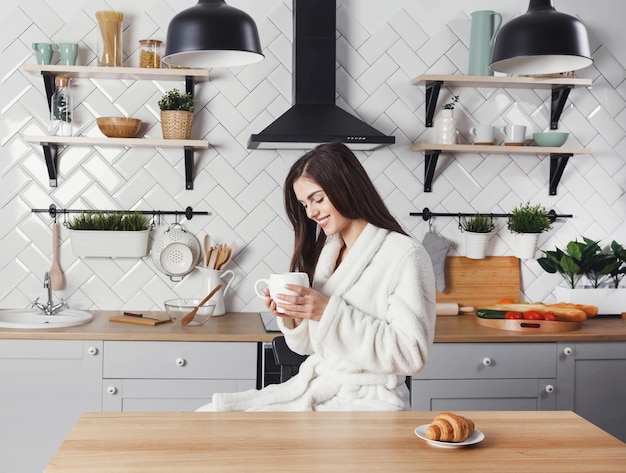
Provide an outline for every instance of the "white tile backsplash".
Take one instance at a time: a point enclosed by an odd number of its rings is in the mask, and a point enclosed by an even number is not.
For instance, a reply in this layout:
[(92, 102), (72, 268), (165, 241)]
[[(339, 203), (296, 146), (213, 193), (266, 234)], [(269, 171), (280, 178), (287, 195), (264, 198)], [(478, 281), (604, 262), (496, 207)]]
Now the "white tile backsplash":
[[(33, 62), (32, 41), (75, 41), (80, 43), (79, 64), (94, 64), (97, 29), (93, 13), (103, 5), (91, 4), (79, 8), (71, 1), (21, 0), (0, 19), (3, 34), (0, 45), (0, 236), (0, 307), (24, 307), (37, 296), (43, 297), (42, 276), (51, 264), (51, 218), (46, 214), (32, 214), (32, 208), (81, 208), (183, 210), (188, 206), (211, 213), (182, 223), (200, 238), (208, 231), (217, 243), (236, 241), (240, 249), (230, 266), (237, 273), (227, 300), (229, 310), (263, 310), (263, 301), (254, 295), (253, 283), (271, 271), (287, 271), (293, 244), (293, 234), (283, 208), (282, 184), (290, 166), (303, 152), (246, 150), (248, 135), (259, 132), (292, 105), (291, 55), (292, 23), (290, 0), (262, 0), (252, 12), (259, 26), (265, 60), (252, 66), (210, 71), (210, 80), (194, 87), (198, 102), (192, 138), (209, 140), (210, 148), (194, 153), (194, 190), (185, 190), (183, 151), (178, 149), (65, 147), (58, 157), (59, 187), (50, 188), (41, 147), (22, 141), (22, 136), (47, 134), (48, 113), (41, 77), (22, 72), (21, 64)], [(613, 238), (626, 244), (626, 75), (620, 48), (626, 38), (624, 31), (612, 27), (592, 32), (595, 64), (578, 75), (595, 79), (592, 89), (573, 89), (558, 128), (571, 134), (568, 146), (590, 146), (592, 154), (571, 156), (555, 196), (548, 196), (549, 156), (441, 154), (430, 193), (424, 193), (424, 154), (410, 151), (411, 143), (433, 139), (433, 130), (424, 128), (424, 89), (410, 84), (412, 78), (422, 73), (465, 74), (467, 69), (471, 11), (484, 8), (482, 0), (449, 0), (437, 3), (408, 0), (337, 0), (337, 103), (385, 133), (396, 135), (396, 145), (358, 155), (392, 212), (420, 240), (429, 227), (425, 221), (407, 214), (427, 208), (441, 212), (507, 212), (526, 200), (575, 216), (555, 223), (554, 229), (541, 237), (547, 249), (585, 235), (608, 244)], [(166, 298), (197, 295), (201, 280), (195, 272), (176, 284), (158, 271), (149, 256), (140, 259), (76, 258), (71, 251), (69, 232), (62, 226), (60, 259), (67, 285), (58, 294), (77, 308), (159, 310)], [(164, 91), (185, 85), (176, 82), (97, 79), (73, 79), (77, 133), (101, 137), (94, 120), (99, 115), (128, 115), (143, 119), (145, 136), (161, 138), (157, 102)], [(529, 126), (527, 138), (549, 126), (549, 91), (528, 89), (443, 88), (439, 104), (454, 94), (462, 95), (457, 114), (461, 141), (470, 143), (469, 126), (520, 123)], [(173, 14), (185, 7), (172, 0), (140, 1), (117, 7), (126, 13), (124, 37), (125, 66), (137, 66), (137, 40), (147, 36), (165, 40), (167, 25)], [(555, 281), (532, 260), (522, 263), (523, 296), (528, 300), (546, 300)], [(454, 243), (450, 254), (463, 254), (462, 236), (455, 218), (434, 218), (432, 227)], [(512, 241), (504, 219), (498, 219), (490, 255), (510, 255)], [(558, 8), (598, 24), (592, 2), (574, 0)], [(506, 22), (521, 11), (517, 2), (509, 0), (497, 4)], [(175, 219), (164, 216), (152, 236), (164, 231)], [(626, 13), (626, 6), (617, 0), (603, 0), (614, 3), (616, 12)]]

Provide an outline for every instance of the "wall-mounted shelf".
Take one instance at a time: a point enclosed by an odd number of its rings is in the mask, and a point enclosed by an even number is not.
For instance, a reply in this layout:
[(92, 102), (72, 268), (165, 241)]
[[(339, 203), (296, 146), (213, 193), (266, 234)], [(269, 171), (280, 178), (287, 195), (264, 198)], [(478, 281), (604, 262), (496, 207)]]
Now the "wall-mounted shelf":
[[(209, 77), (209, 71), (201, 69), (175, 69), (120, 67), (105, 67), (25, 64), (23, 70), (32, 74), (42, 74), (49, 108), (52, 95), (55, 90), (55, 76), (60, 75), (72, 78), (90, 78), (127, 80), (152, 80), (185, 81), (186, 92), (193, 94), (195, 82), (206, 81)], [(38, 143), (42, 145), (51, 187), (57, 187), (57, 168), (58, 146), (67, 145), (140, 147), (184, 148), (185, 164), (185, 186), (188, 190), (193, 189), (193, 150), (201, 148), (208, 148), (208, 142), (203, 140), (159, 140), (140, 138), (119, 139), (105, 138), (42, 136), (44, 137), (27, 137), (25, 141)]]
[(434, 175), (439, 155), (443, 152), (448, 153), (470, 153), (489, 154), (550, 155), (549, 195), (556, 195), (556, 191), (564, 170), (570, 157), (575, 154), (590, 154), (591, 150), (587, 148), (551, 147), (529, 146), (464, 145), (428, 144), (417, 144), (412, 146), (411, 151), (424, 152), (426, 161), (424, 175), (424, 192), (431, 192)]
[(591, 79), (565, 78), (504, 77), (486, 76), (441, 75), (428, 74), (418, 76), (411, 80), (411, 85), (425, 85), (426, 91), (425, 126), (433, 127), (433, 118), (441, 86), (487, 88), (519, 88), (552, 89), (551, 102), (551, 110), (550, 129), (558, 129), (558, 123), (566, 101), (572, 88), (579, 87), (590, 87), (592, 83)]
[(193, 189), (193, 149), (204, 149), (208, 148), (208, 142), (204, 140), (184, 140), (133, 138), (65, 137), (55, 136), (26, 136), (23, 141), (39, 144), (43, 147), (45, 160), (48, 172), (51, 187), (57, 187), (57, 165), (58, 147), (70, 145), (75, 146), (96, 146), (119, 147), (138, 147), (161, 148), (183, 148), (185, 155), (185, 171), (186, 189)]

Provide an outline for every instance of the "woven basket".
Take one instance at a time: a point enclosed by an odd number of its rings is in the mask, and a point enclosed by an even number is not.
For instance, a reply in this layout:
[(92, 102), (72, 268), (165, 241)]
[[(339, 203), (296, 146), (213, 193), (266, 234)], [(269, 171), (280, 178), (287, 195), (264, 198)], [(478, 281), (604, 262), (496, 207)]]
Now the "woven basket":
[(193, 112), (174, 110), (162, 110), (160, 113), (162, 132), (164, 139), (182, 139), (186, 140), (190, 138), (191, 134), (193, 119)]

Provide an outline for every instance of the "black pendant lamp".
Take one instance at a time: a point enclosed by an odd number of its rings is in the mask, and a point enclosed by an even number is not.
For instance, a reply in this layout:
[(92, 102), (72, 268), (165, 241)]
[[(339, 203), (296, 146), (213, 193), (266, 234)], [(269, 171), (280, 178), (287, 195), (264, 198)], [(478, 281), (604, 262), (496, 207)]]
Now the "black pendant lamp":
[(531, 75), (561, 73), (581, 69), (592, 64), (588, 35), (584, 24), (575, 17), (557, 12), (553, 5), (553, 0), (530, 0), (527, 12), (502, 26), (496, 38), (490, 70), (515, 75)]
[(262, 53), (258, 32), (255, 22), (247, 13), (226, 4), (224, 0), (199, 0), (196, 5), (180, 12), (172, 19), (168, 27), (165, 53), (162, 61), (171, 66), (178, 66), (198, 68), (228, 67), (245, 65), (261, 61), (264, 57)]

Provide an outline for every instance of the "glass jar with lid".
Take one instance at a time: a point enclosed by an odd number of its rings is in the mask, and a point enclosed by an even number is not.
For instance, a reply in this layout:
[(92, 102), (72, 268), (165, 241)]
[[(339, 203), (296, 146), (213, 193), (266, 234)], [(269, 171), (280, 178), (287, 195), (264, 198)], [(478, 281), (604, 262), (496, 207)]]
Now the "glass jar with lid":
[(139, 41), (140, 49), (140, 68), (161, 68), (161, 61), (163, 45), (162, 41), (154, 39), (143, 39)]

